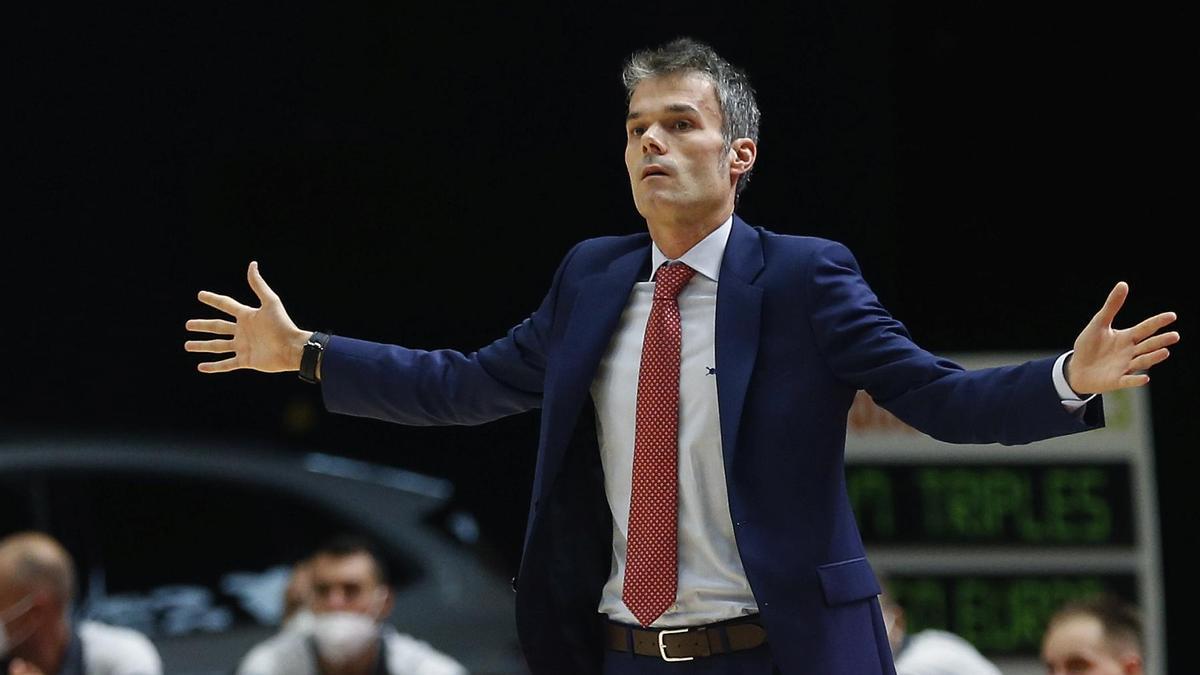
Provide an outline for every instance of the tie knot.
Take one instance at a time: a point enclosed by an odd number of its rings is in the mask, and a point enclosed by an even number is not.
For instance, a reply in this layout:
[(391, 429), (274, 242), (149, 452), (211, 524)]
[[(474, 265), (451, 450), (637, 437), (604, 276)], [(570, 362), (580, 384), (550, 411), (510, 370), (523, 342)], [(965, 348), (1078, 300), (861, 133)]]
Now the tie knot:
[(674, 264), (664, 263), (659, 269), (655, 277), (655, 297), (665, 297), (674, 300), (696, 272), (685, 264)]

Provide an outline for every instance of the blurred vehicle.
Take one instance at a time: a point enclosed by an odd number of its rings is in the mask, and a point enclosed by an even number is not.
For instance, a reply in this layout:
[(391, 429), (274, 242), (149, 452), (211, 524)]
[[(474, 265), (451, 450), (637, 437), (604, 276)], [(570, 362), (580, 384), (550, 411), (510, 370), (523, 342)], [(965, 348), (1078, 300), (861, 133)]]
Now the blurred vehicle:
[(398, 628), (455, 657), (477, 675), (526, 673), (516, 638), (512, 593), (508, 579), (483, 563), (484, 554), (473, 544), (477, 532), (470, 514), (447, 510), (453, 488), (449, 482), (394, 468), (326, 454), (299, 454), (274, 448), (215, 446), (190, 441), (50, 440), (0, 442), (0, 534), (35, 528), (59, 538), (76, 557), (80, 582), (78, 615), (144, 631), (159, 648), (167, 673), (182, 675), (231, 673), (248, 649), (277, 630), (288, 568), (333, 534), (350, 531), (373, 539), (388, 562), (396, 591), (396, 607), (389, 620)]

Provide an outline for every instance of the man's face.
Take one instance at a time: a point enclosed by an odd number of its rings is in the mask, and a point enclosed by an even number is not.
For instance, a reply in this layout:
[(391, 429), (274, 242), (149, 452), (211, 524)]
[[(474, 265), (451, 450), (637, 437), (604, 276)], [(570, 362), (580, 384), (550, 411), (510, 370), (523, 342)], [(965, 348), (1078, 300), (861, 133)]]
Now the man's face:
[(312, 587), (312, 609), (314, 613), (337, 612), (353, 612), (378, 618), (386, 613), (385, 606), (390, 600), (386, 587), (379, 580), (376, 568), (370, 556), (364, 553), (353, 553), (345, 556), (317, 555), (312, 561), (310, 571)]
[(704, 75), (686, 72), (647, 79), (638, 84), (631, 97), (626, 125), (625, 160), (636, 206), (641, 214), (648, 219), (674, 216), (678, 219), (690, 213), (719, 207), (732, 200), (734, 183), (730, 171), (731, 150), (726, 149), (721, 130), (722, 118), (713, 82)]
[(1140, 659), (1134, 654), (1121, 654), (1105, 640), (1102, 623), (1094, 617), (1082, 615), (1069, 617), (1057, 622), (1046, 635), (1042, 648), (1042, 659), (1049, 675), (1132, 675), (1142, 673)]

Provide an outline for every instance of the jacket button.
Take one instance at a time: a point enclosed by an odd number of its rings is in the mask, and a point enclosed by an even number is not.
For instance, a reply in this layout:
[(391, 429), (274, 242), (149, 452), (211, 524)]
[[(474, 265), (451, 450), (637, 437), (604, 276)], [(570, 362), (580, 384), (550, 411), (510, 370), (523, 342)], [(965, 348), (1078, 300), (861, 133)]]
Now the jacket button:
[(513, 592), (517, 592), (518, 585), (517, 584), (517, 577), (515, 576), (511, 578), (511, 583), (510, 581), (511, 587)]

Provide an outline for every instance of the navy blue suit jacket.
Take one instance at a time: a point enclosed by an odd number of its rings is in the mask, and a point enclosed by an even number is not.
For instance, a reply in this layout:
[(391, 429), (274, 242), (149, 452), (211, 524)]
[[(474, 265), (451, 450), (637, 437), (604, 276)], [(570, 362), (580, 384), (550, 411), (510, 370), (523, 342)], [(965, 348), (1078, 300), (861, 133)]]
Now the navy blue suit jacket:
[[(866, 558), (845, 488), (843, 460), (847, 413), (858, 388), (914, 428), (947, 442), (1020, 444), (1104, 425), (1099, 396), (1076, 414), (1065, 412), (1051, 380), (1052, 358), (970, 372), (913, 344), (906, 329), (881, 306), (845, 245), (818, 238), (778, 235), (735, 219), (722, 264), (717, 294), (715, 347), (721, 438), (731, 514), (741, 558), (768, 633), (773, 658), (784, 674), (869, 675), (894, 672), (877, 598), (880, 589)], [(643, 234), (587, 240), (575, 246), (561, 263), (541, 307), (502, 338), (470, 355), (448, 350), (424, 351), (334, 337), (322, 361), (324, 400), (329, 410), (408, 424), (476, 424), (539, 407), (542, 411), (537, 463), (516, 598), (518, 629), (528, 662), (536, 675), (599, 672), (603, 642), (597, 604), (611, 564), (611, 523), (591, 421), (590, 384), (636, 281), (648, 274), (650, 239)]]

